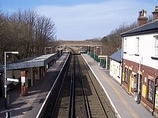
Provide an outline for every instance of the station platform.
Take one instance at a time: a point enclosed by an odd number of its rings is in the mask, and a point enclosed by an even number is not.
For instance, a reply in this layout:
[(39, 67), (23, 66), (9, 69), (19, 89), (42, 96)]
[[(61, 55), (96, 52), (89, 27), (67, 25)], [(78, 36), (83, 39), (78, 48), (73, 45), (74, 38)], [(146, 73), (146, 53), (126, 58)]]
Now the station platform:
[(128, 95), (124, 90), (109, 74), (108, 70), (99, 66), (97, 62), (87, 54), (82, 54), (83, 57), (93, 73), (104, 90), (112, 105), (118, 118), (154, 118), (150, 112), (141, 104), (137, 104), (133, 97)]
[(21, 85), (20, 85), (13, 89), (8, 91), (7, 94), (8, 96), (9, 94), (9, 104), (7, 109), (4, 108), (4, 101), (1, 97), (0, 100), (0, 118), (5, 118), (6, 114), (6, 112), (11, 114), (11, 118), (35, 118), (43, 103), (53, 83), (57, 77), (67, 57), (68, 53), (64, 53), (47, 71), (42, 79), (38, 81), (36, 85), (33, 87), (28, 88), (28, 94), (25, 96), (20, 96), (21, 92), (20, 93), (21, 88), (20, 90)]
[[(56, 62), (53, 66), (49, 68), (44, 77), (44, 78), (39, 81), (36, 86), (32, 87), (29, 88), (27, 96), (20, 96), (20, 86), (12, 90), (8, 91), (8, 95), (10, 96), (10, 104), (8, 109), (6, 111), (5, 109), (1, 107), (1, 105), (4, 101), (3, 102), (0, 98), (0, 118), (4, 118), (6, 112), (10, 112), (12, 117), (13, 118), (35, 118), (50, 89), (52, 84), (56, 78), (60, 69), (61, 69), (65, 59), (66, 59), (67, 55), (65, 52)], [(83, 58), (84, 58), (94, 74), (103, 88), (109, 99), (111, 103), (114, 108), (118, 118), (154, 118), (150, 112), (146, 110), (144, 106), (135, 102), (133, 97), (129, 96), (117, 82), (108, 74), (108, 70), (99, 66), (97, 62), (92, 59), (88, 54), (82, 54)]]

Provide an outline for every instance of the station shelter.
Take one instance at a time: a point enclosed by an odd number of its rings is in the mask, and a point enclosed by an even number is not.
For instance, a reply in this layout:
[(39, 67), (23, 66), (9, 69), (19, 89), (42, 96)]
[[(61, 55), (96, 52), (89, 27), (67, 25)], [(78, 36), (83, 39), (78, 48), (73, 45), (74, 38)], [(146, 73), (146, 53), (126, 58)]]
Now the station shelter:
[[(55, 53), (51, 54), (42, 55), (38, 57), (33, 57), (20, 60), (12, 62), (13, 63), (8, 63), (6, 67), (6, 71), (7, 83), (7, 91), (9, 88), (9, 84), (12, 83), (16, 83), (14, 84), (20, 83), (21, 85), (21, 95), (25, 96), (26, 95), (27, 95), (28, 88), (36, 85), (36, 82), (41, 79), (42, 79), (47, 69), (52, 66), (55, 62), (57, 58), (57, 54)], [(0, 75), (0, 92), (2, 96), (4, 83), (3, 71), (2, 71)], [(14, 82), (14, 80), (16, 80), (19, 82)]]

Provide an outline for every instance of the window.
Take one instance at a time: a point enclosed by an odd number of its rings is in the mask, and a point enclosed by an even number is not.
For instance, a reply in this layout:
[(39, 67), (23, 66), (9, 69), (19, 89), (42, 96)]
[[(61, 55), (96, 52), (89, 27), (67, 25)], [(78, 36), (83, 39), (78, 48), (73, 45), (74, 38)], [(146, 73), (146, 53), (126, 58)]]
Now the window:
[(124, 53), (127, 53), (127, 39), (125, 37), (124, 42)]
[(157, 60), (158, 60), (158, 35), (156, 35), (152, 37), (156, 38), (155, 39), (155, 43), (153, 52), (153, 56), (151, 56), (152, 59)]
[(153, 100), (154, 88), (154, 82), (153, 81), (149, 79), (148, 82), (148, 99), (151, 103)]
[(158, 57), (158, 37), (155, 37), (155, 56)]
[(136, 54), (139, 54), (139, 37), (136, 37), (137, 41), (137, 48), (136, 46), (137, 51), (136, 49)]
[(124, 78), (125, 82), (128, 83), (128, 68), (125, 67), (125, 71)]

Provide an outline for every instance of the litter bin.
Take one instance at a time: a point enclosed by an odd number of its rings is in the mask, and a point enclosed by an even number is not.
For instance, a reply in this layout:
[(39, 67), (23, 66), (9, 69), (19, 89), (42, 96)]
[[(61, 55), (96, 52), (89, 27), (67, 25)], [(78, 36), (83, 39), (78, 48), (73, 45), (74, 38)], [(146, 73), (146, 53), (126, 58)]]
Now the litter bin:
[(134, 92), (134, 99), (139, 105), (140, 101), (140, 94), (138, 92)]

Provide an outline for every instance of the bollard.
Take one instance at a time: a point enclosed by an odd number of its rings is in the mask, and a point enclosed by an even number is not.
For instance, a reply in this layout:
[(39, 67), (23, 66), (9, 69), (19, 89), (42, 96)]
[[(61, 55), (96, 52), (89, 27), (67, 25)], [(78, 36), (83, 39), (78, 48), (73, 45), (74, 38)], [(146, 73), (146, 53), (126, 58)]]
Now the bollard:
[(7, 107), (10, 103), (10, 97), (11, 96), (7, 95)]

